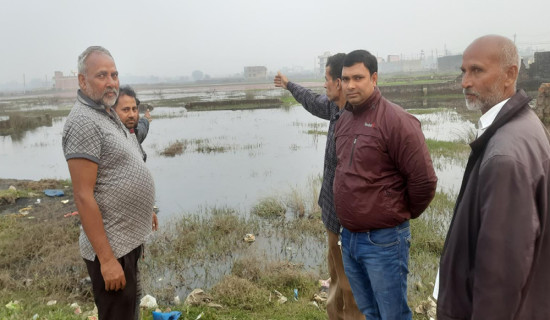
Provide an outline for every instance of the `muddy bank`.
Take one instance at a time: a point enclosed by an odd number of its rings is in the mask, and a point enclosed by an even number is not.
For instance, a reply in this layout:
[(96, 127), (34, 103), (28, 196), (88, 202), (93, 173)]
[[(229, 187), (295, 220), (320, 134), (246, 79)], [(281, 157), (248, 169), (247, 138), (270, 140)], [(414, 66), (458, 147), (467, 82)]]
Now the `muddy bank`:
[[(41, 216), (45, 213), (52, 214), (57, 211), (61, 217), (68, 212), (73, 212), (77, 209), (74, 204), (72, 187), (69, 182), (65, 180), (43, 179), (38, 181), (11, 179), (0, 179), (0, 215), (12, 214), (17, 216), (36, 217)], [(62, 190), (65, 195), (52, 197), (43, 194), (46, 189), (55, 189)], [(23, 210), (26, 208), (31, 208), (28, 210)]]

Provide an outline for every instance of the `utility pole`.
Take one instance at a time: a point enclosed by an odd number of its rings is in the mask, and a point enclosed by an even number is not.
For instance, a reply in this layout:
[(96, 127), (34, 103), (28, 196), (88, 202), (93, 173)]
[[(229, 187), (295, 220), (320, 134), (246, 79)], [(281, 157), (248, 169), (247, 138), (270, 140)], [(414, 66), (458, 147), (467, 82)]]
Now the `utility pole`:
[(25, 78), (25, 74), (23, 74), (23, 92), (25, 95), (26, 91), (26, 85)]

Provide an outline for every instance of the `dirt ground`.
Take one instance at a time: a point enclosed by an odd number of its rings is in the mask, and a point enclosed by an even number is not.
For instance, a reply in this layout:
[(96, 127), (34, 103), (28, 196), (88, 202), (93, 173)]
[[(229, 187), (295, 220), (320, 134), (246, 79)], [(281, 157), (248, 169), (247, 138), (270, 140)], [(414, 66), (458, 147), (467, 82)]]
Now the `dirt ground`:
[[(62, 215), (76, 211), (76, 207), (73, 200), (73, 192), (71, 187), (66, 181), (62, 181), (50, 179), (43, 179), (39, 181), (10, 179), (0, 179), (0, 191), (5, 190), (12, 186), (19, 190), (29, 191), (28, 193), (29, 197), (18, 198), (13, 204), (8, 204), (0, 205), (0, 215), (5, 214), (20, 214), (20, 210), (31, 206), (31, 210), (28, 211), (28, 216), (33, 216), (37, 217), (47, 213), (47, 215), (57, 214)], [(55, 197), (50, 197), (45, 195), (43, 191), (47, 189), (58, 189), (63, 190), (65, 196)], [(60, 201), (68, 199), (68, 203), (65, 204)]]

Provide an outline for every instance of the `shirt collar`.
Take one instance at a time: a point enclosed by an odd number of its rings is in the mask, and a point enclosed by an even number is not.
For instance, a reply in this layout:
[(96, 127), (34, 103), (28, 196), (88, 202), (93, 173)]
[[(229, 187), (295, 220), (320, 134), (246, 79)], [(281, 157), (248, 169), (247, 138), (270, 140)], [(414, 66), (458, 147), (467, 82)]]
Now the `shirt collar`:
[(504, 105), (509, 99), (509, 98), (502, 101), (491, 108), (484, 114), (481, 116), (478, 122), (478, 136), (480, 136), (494, 121), (496, 117)]

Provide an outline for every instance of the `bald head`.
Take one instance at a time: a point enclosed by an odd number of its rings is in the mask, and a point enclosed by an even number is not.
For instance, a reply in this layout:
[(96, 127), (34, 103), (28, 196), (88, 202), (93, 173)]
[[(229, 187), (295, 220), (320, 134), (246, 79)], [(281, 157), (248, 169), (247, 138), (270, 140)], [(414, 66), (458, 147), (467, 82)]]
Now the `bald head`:
[(516, 90), (516, 84), (519, 67), (519, 58), (516, 47), (510, 39), (496, 35), (488, 35), (479, 38), (472, 42), (463, 53), (463, 63), (461, 68), (463, 72), (462, 86), (466, 97), (466, 103), (469, 109), (479, 109), (484, 113), (498, 103), (514, 95)]
[(512, 40), (502, 36), (498, 35), (486, 35), (474, 40), (466, 50), (473, 46), (479, 46), (485, 49), (488, 54), (495, 54), (499, 62), (500, 66), (504, 69), (514, 66), (519, 69), (520, 61), (518, 52), (516, 47)]

